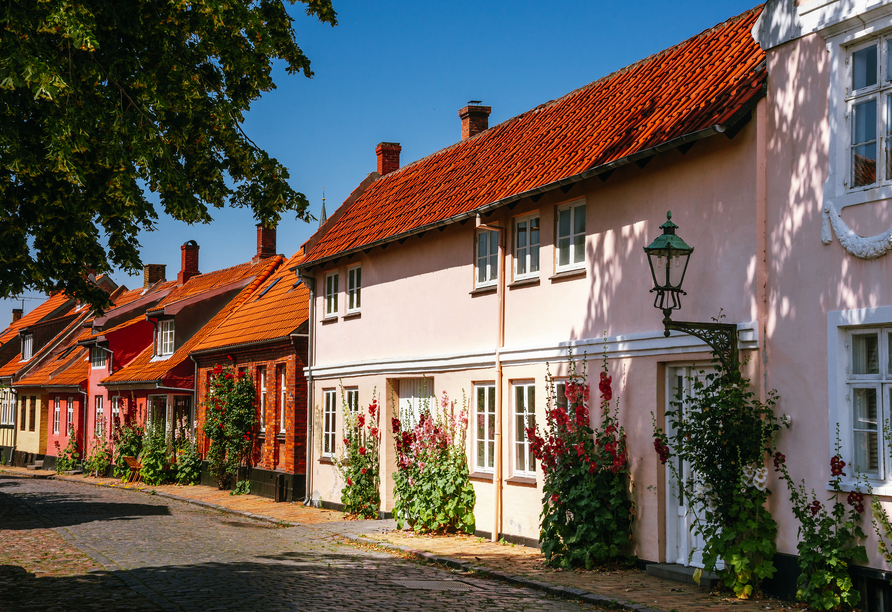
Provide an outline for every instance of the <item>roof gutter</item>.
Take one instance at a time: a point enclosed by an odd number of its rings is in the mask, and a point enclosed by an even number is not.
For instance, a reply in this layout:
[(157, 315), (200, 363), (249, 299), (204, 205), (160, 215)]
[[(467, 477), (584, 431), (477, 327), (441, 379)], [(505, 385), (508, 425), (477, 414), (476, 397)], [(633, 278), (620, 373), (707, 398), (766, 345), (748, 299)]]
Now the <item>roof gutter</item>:
[(305, 336), (308, 334), (299, 334), (294, 333), (271, 339), (265, 339), (227, 345), (192, 351), (189, 356), (193, 358), (216, 353), (252, 347), (265, 344), (269, 344), (277, 342), (288, 342), (290, 337), (299, 336)]
[[(548, 192), (561, 187), (565, 187), (598, 175), (613, 171), (618, 168), (665, 151), (698, 141), (726, 131), (738, 121), (730, 121), (726, 124), (715, 125), (665, 142), (644, 150), (622, 157), (611, 162), (590, 168), (584, 171), (535, 188), (514, 194), (465, 212), (397, 234), (390, 236), (319, 259), (299, 264), (297, 268), (303, 270), (380, 246), (448, 225), (474, 218), (479, 214), (483, 214), (525, 198)], [(744, 111), (749, 112), (754, 105), (746, 104), (733, 119), (737, 119)], [(755, 96), (757, 102), (762, 96)]]

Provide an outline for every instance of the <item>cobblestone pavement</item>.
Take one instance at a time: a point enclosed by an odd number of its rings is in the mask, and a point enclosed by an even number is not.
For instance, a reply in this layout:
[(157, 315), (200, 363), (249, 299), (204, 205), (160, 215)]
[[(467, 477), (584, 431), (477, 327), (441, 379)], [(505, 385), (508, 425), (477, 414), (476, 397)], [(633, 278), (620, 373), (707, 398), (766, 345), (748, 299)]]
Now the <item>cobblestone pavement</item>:
[(571, 601), (554, 599), (534, 590), (444, 570), (384, 553), (344, 545), (338, 535), (325, 528), (323, 523), (283, 528), (170, 500), (113, 489), (88, 487), (63, 481), (0, 477), (0, 609), (5, 611), (94, 610), (265, 610), (466, 610), (592, 610), (590, 606)]

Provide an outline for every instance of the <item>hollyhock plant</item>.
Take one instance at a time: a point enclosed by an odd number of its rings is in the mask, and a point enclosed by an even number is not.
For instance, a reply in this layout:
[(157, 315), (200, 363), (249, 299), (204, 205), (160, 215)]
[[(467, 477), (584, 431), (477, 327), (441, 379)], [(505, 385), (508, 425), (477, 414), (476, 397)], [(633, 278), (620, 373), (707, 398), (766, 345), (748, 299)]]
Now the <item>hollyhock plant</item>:
[(860, 592), (853, 586), (848, 569), (854, 563), (868, 563), (866, 548), (856, 542), (866, 537), (859, 524), (864, 510), (864, 496), (859, 487), (868, 486), (859, 473), (853, 486), (855, 490), (848, 493), (845, 504), (841, 500), (845, 462), (842, 458), (838, 424), (837, 424), (835, 454), (830, 461), (832, 495), (824, 505), (816, 499), (814, 490), (807, 496), (804, 481), (797, 483), (791, 477), (784, 462), (778, 464), (782, 479), (786, 481), (790, 494), (793, 512), (799, 523), (798, 560), (800, 571), (797, 581), (797, 600), (807, 604), (810, 609), (825, 610), (856, 607), (860, 600)]
[(599, 380), (600, 407), (596, 415), (591, 415), (588, 406), (590, 391), (586, 380), (583, 359), (583, 371), (578, 373), (572, 357), (569, 364), (569, 378), (562, 384), (563, 394), (549, 372), (545, 431), (539, 431), (531, 427), (526, 430), (535, 457), (544, 470), (543, 505), (541, 520), (541, 547), (547, 563), (551, 566), (592, 568), (596, 564), (623, 557), (628, 553), (634, 511), (629, 494), (629, 464), (624, 431), (610, 405), (613, 396), (612, 378), (608, 373), (605, 347), (604, 364)]
[(335, 463), (346, 484), (341, 493), (341, 499), (346, 514), (352, 518), (378, 518), (380, 505), (380, 484), (379, 455), (380, 439), (378, 431), (379, 410), (377, 399), (373, 399), (364, 415), (362, 412), (352, 413), (346, 402), (343, 387), (341, 387), (342, 405), (345, 416), (343, 457)]
[(410, 415), (405, 415), (404, 421), (394, 417), (391, 422), (397, 457), (397, 470), (394, 474), (395, 496), (394, 512), (399, 529), (406, 523), (418, 533), (458, 531), (473, 533), (475, 529), (474, 509), (476, 498), (470, 479), (465, 447), (468, 419), (467, 401), (464, 397), (459, 411), (445, 392), (433, 410), (427, 402), (423, 406), (417, 423), (412, 423)]
[[(212, 372), (209, 393), (204, 402), (205, 418), (203, 428), (205, 436), (211, 443), (206, 458), (209, 464), (209, 469), (216, 479), (220, 490), (225, 489), (233, 479), (239, 480), (239, 470), (248, 468), (253, 447), (253, 432), (256, 420), (255, 410), (255, 390), (252, 378), (247, 375), (238, 375), (230, 365), (222, 366), (218, 364)], [(244, 490), (248, 487), (243, 484), (239, 490)]]

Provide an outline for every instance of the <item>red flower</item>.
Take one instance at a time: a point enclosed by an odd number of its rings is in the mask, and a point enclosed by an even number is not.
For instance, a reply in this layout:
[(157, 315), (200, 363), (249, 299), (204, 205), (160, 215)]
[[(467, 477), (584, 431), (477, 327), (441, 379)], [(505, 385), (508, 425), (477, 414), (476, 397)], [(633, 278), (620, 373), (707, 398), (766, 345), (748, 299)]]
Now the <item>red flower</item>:
[(360, 455), (365, 456), (367, 452), (367, 450), (365, 447), (361, 446), (359, 449), (359, 451)]
[(346, 480), (348, 486), (353, 486), (353, 481), (348, 477)]
[(362, 468), (361, 471), (362, 474), (366, 474), (367, 470), (367, 468)]
[(370, 415), (374, 418), (376, 414), (377, 410), (377, 401), (373, 400), (368, 409)]
[(554, 503), (558, 503), (559, 499), (559, 498), (558, 494), (554, 493), (556, 494), (552, 494), (551, 499), (552, 502)]
[(244, 378), (245, 374), (245, 372), (241, 371), (239, 371), (237, 376), (238, 376), (239, 380), (240, 379)]
[(213, 374), (216, 375), (220, 375), (218, 374), (222, 373), (222, 366), (219, 364), (217, 364), (213, 370)]
[(376, 427), (372, 427), (370, 431), (372, 437), (377, 438), (378, 436), (379, 431), (378, 430)]
[(774, 456), (774, 461), (775, 471), (781, 471), (781, 465), (785, 464), (785, 456), (782, 452), (777, 451)]
[(590, 473), (594, 473), (597, 469), (597, 463), (593, 461), (591, 463), (590, 461), (589, 472)]
[(365, 419), (364, 415), (360, 414), (357, 418), (357, 422), (359, 427), (364, 427), (365, 423)]
[(400, 432), (401, 428), (401, 424), (399, 420), (399, 419), (395, 417), (391, 419), (392, 429), (393, 433), (395, 434)]
[[(862, 493), (858, 492), (850, 492), (847, 499), (847, 503), (855, 508), (856, 512), (860, 513), (863, 512), (863, 503), (864, 497)], [(859, 510), (859, 505), (862, 510)]]
[(233, 377), (232, 373), (228, 373), (225, 375), (225, 379), (229, 380), (233, 379)]
[(822, 505), (819, 501), (815, 500), (808, 509), (810, 510), (813, 516), (817, 515), (820, 511), (822, 507)]
[(602, 401), (609, 402), (612, 398), (612, 391), (611, 387), (612, 377), (608, 376), (607, 373), (602, 371), (600, 375), (599, 389), (602, 395)]
[(345, 446), (349, 445), (349, 442), (347, 438), (345, 438), (344, 437), (343, 442)]
[(834, 456), (830, 461), (831, 467), (831, 473), (834, 477), (841, 476), (847, 475), (842, 471), (846, 464), (845, 462), (841, 460), (838, 456)]

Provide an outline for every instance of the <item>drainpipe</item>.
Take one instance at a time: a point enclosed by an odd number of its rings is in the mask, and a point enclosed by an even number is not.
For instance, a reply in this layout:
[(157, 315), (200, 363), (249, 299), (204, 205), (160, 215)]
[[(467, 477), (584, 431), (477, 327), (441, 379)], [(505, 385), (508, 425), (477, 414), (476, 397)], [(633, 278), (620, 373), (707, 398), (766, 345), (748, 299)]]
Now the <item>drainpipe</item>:
[(305, 504), (312, 504), (312, 487), (313, 483), (312, 472), (312, 451), (314, 443), (313, 434), (313, 425), (314, 421), (313, 404), (314, 389), (312, 369), (314, 362), (315, 334), (315, 277), (299, 275), (299, 279), (307, 286), (309, 293), (308, 316), (308, 344), (307, 363), (304, 369), (307, 381), (307, 435), (305, 469)]
[(19, 414), (19, 410), (17, 393), (10, 384), (10, 391), (11, 399), (13, 402), (13, 438), (8, 465), (13, 465), (13, 459), (17, 444), (17, 432), (19, 428), (17, 421), (17, 417)]
[(499, 238), (499, 263), (497, 296), (498, 300), (498, 330), (497, 347), (495, 352), (496, 382), (496, 403), (494, 445), (494, 474), (493, 478), (494, 492), (492, 542), (497, 542), (500, 536), (502, 519), (502, 499), (503, 447), (502, 443), (503, 375), (501, 356), (501, 351), (504, 346), (505, 293), (506, 287), (506, 246), (507, 238), (505, 229), (495, 224), (491, 225), (483, 224), (479, 214), (477, 220), (477, 227), (497, 231)]

